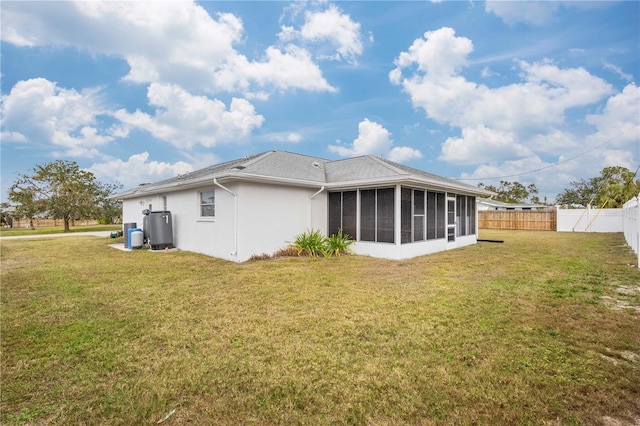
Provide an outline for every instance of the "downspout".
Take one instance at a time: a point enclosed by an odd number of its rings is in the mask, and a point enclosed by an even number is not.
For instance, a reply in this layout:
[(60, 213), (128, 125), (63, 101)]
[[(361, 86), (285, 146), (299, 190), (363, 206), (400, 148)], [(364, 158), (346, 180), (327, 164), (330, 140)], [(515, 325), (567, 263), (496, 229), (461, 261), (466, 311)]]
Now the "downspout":
[(307, 228), (310, 228), (312, 224), (312, 208), (311, 203), (314, 198), (325, 190), (325, 186), (323, 185), (319, 190), (309, 197), (308, 202), (308, 212), (309, 210), (308, 219), (308, 223)]
[(230, 254), (233, 256), (237, 256), (238, 250), (238, 198), (237, 194), (232, 191), (218, 182), (217, 178), (213, 178), (213, 183), (217, 186), (230, 194), (234, 196), (234, 251)]

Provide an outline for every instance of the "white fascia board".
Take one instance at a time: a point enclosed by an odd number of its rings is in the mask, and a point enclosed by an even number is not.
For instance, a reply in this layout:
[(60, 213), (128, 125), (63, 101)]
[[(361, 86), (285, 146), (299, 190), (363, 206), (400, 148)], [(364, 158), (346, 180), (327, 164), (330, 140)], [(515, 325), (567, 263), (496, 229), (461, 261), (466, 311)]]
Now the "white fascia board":
[(327, 185), (325, 182), (304, 180), (288, 178), (259, 175), (244, 173), (240, 172), (226, 175), (221, 177), (216, 178), (220, 181), (229, 181), (234, 180), (238, 181), (262, 183), (279, 184), (287, 186), (292, 186), (314, 188), (316, 188)]
[(142, 186), (113, 196), (113, 198), (120, 199), (125, 199), (136, 198), (142, 196), (152, 195), (199, 187), (203, 186), (203, 184), (210, 182), (212, 185), (214, 177), (219, 179), (228, 175), (215, 176), (213, 175), (194, 179), (186, 180), (182, 182), (178, 181), (162, 185), (154, 185)]
[(317, 188), (324, 185), (324, 182), (309, 181), (294, 179), (249, 174), (240, 172), (241, 173), (227, 173), (220, 175), (212, 175), (182, 182), (174, 182), (164, 185), (156, 185), (144, 186), (127, 191), (113, 196), (113, 198), (120, 199), (125, 199), (136, 198), (142, 196), (151, 195), (201, 187), (205, 184), (209, 183), (213, 184), (214, 178), (221, 182), (238, 181), (243, 181), (263, 183), (280, 184), (290, 186)]
[(342, 190), (344, 189), (391, 186), (398, 184), (423, 188), (430, 190), (445, 192), (455, 192), (456, 194), (477, 196), (488, 195), (493, 195), (492, 192), (478, 188), (470, 188), (465, 186), (452, 184), (435, 180), (420, 179), (404, 176), (389, 177), (373, 179), (345, 181), (341, 182), (327, 184), (327, 190)]

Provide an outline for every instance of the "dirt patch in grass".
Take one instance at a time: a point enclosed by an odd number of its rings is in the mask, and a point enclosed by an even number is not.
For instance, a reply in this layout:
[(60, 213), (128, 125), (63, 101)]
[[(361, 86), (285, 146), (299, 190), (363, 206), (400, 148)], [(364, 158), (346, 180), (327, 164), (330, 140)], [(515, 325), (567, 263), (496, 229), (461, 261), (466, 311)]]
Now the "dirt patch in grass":
[[(480, 238), (504, 240), (504, 244), (482, 244), (399, 262), (350, 255), (332, 259), (282, 258), (235, 264), (180, 251), (161, 256), (145, 251), (124, 252), (107, 247), (109, 241), (95, 238), (3, 242), (1, 247), (2, 385), (0, 422), (4, 424), (152, 424), (173, 413), (163, 424), (619, 424), (635, 424), (640, 408), (638, 395), (640, 342), (639, 271), (628, 267), (632, 257), (617, 234), (574, 234), (484, 231)], [(630, 308), (616, 309), (606, 299), (622, 300)]]

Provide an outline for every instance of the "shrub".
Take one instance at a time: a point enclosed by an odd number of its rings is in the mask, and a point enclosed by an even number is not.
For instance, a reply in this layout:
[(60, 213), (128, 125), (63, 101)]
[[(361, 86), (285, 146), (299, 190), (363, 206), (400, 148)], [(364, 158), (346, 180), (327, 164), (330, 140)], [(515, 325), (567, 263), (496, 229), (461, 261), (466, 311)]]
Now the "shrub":
[(337, 233), (327, 237), (323, 236), (319, 230), (310, 230), (298, 235), (292, 244), (291, 247), (297, 251), (297, 255), (307, 255), (311, 257), (316, 257), (323, 254), (326, 257), (337, 256), (349, 252), (349, 246), (354, 242), (349, 235), (343, 233), (342, 228)]
[(310, 230), (298, 235), (292, 245), (298, 251), (298, 255), (306, 254), (311, 257), (316, 257), (321, 254), (325, 254), (325, 239), (320, 230)]
[(342, 229), (339, 229), (337, 234), (333, 234), (325, 239), (325, 254), (328, 258), (333, 255), (338, 256), (345, 253), (348, 253), (350, 244), (353, 244), (354, 240), (352, 240), (348, 234), (344, 234)]

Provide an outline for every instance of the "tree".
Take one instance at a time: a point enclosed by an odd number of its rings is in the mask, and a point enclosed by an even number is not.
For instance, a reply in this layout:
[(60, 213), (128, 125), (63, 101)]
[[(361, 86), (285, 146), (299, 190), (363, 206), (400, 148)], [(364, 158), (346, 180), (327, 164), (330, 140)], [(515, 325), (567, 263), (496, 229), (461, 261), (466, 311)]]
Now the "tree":
[(15, 216), (29, 219), (29, 229), (35, 229), (33, 222), (34, 217), (42, 210), (41, 202), (38, 198), (34, 187), (26, 176), (20, 176), (20, 178), (10, 187), (8, 196), (10, 201), (15, 204)]
[(69, 161), (57, 160), (57, 161), (36, 166), (31, 174), (20, 174), (18, 179), (11, 187), (9, 191), (9, 199), (17, 205), (16, 209), (20, 212), (20, 216), (32, 218), (38, 214), (44, 214), (56, 219), (64, 219), (64, 232), (68, 232), (70, 220), (97, 218), (101, 216), (105, 208), (114, 204), (107, 198), (121, 185), (117, 184), (106, 184), (99, 182), (91, 172), (80, 169), (77, 163)]
[(570, 183), (570, 188), (566, 189), (556, 197), (557, 204), (566, 204), (571, 205), (575, 204), (586, 206), (591, 203), (599, 207), (612, 208), (619, 208), (623, 206), (625, 202), (640, 193), (640, 180), (634, 180), (636, 174), (621, 166), (605, 167), (600, 173), (600, 176), (594, 177), (587, 180), (574, 181)]
[(477, 186), (484, 188), (497, 194), (495, 198), (496, 200), (509, 203), (521, 203), (529, 200), (533, 203), (539, 203), (539, 198), (535, 195), (538, 194), (538, 190), (535, 184), (530, 184), (526, 187), (518, 182), (500, 181), (500, 185), (497, 189), (494, 185), (485, 185), (481, 183)]

